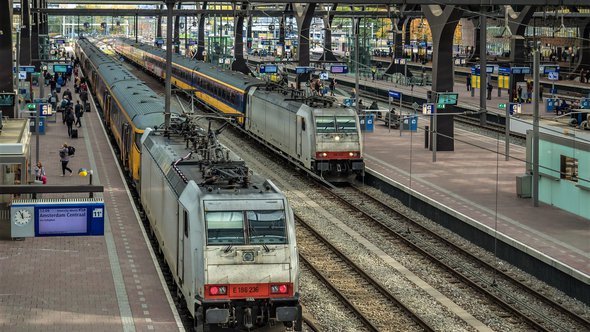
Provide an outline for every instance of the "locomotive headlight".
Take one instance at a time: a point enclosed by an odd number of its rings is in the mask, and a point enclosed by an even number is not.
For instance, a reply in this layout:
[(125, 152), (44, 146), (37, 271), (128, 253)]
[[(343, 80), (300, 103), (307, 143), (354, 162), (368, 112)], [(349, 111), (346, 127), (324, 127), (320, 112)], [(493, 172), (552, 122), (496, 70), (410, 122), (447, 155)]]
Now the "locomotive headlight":
[(349, 152), (349, 156), (352, 157), (356, 156), (355, 155), (355, 153), (353, 152)]
[(282, 285), (271, 285), (271, 293), (274, 294), (286, 294), (288, 291), (288, 286), (284, 284), (280, 284)]
[(340, 140), (340, 136), (335, 136), (334, 139), (335, 141), (339, 141)]
[(242, 257), (244, 262), (253, 262), (254, 260), (254, 253), (251, 251), (245, 251), (247, 252), (243, 252)]
[(325, 152), (323, 152), (322, 155), (322, 157), (327, 157), (328, 154)]
[(209, 289), (209, 294), (212, 295), (226, 295), (227, 293), (227, 287), (225, 286), (211, 286)]

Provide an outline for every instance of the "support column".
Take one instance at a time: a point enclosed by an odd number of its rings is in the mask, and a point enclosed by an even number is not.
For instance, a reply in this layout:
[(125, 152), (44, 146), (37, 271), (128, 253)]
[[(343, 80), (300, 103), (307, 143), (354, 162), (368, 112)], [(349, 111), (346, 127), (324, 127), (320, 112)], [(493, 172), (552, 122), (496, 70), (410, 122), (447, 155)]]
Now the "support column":
[(579, 53), (577, 63), (575, 67), (574, 72), (578, 72), (582, 69), (590, 70), (590, 19), (586, 19), (579, 27), (581, 42), (580, 48), (578, 50)]
[[(14, 92), (13, 79), (14, 79), (12, 67), (13, 67), (13, 37), (12, 30), (13, 14), (13, 5), (12, 1), (6, 0), (2, 0), (0, 3), (0, 31), (2, 32), (0, 35), (0, 60), (0, 77), (3, 77), (0, 81), (0, 92)], [(15, 118), (14, 107), (0, 107), (0, 111), (2, 111), (3, 116), (7, 116), (11, 118)]]
[[(40, 52), (39, 43), (40, 43), (39, 39), (40, 13), (33, 13), (31, 23), (31, 64), (35, 66), (37, 71), (40, 71)], [(40, 0), (33, 0), (32, 5), (35, 9), (39, 8)]]
[[(248, 67), (244, 58), (243, 49), (243, 28), (245, 15), (240, 14), (234, 19), (235, 24), (234, 29), (234, 55), (235, 59), (231, 67), (232, 70), (241, 72), (245, 74), (252, 74), (250, 68)], [(241, 10), (247, 10), (249, 4), (245, 3), (241, 5)]]
[[(438, 92), (452, 92), (454, 87), (453, 76), (454, 65), (453, 60), (453, 39), (455, 30), (462, 13), (461, 9), (457, 7), (449, 5), (444, 6), (444, 10), (440, 5), (425, 5), (421, 7), (428, 21), (431, 31), (433, 40), (432, 85), (432, 95)], [(446, 109), (437, 110), (438, 113), (436, 122), (437, 134), (436, 140), (437, 144), (436, 151), (454, 151), (454, 122), (453, 115), (444, 115), (444, 113), (452, 113), (455, 111), (453, 107), (447, 107)], [(429, 102), (433, 102), (432, 97)]]
[[(338, 61), (333, 53), (332, 48), (332, 38), (331, 31), (332, 23), (335, 15), (327, 15), (323, 17), (324, 29), (324, 51), (322, 55), (319, 59), (320, 61), (333, 62)], [(336, 11), (337, 7), (337, 4), (333, 4), (330, 11)]]
[[(517, 14), (514, 11), (511, 6), (505, 6), (505, 10), (507, 10), (509, 15), (509, 26), (513, 35), (518, 35), (524, 37), (526, 28), (534, 13), (536, 8), (535, 6), (527, 6), (523, 7), (522, 11)], [(519, 39), (512, 38), (510, 44), (510, 62), (514, 65), (523, 65), (525, 62), (525, 38)]]
[[(406, 74), (408, 79), (409, 78), (413, 77), (412, 72), (405, 70), (405, 65), (395, 64), (394, 59), (404, 58), (403, 50), (405, 44), (409, 45), (410, 37), (411, 18), (409, 17), (403, 19), (402, 18), (396, 19), (392, 18), (392, 24), (394, 48), (393, 51), (392, 60), (385, 73), (390, 75), (396, 73)], [(402, 42), (402, 37), (405, 39)], [(405, 34), (404, 31), (404, 26), (405, 28)]]
[[(299, 35), (298, 40), (297, 57), (299, 66), (310, 66), (310, 53), (309, 34), (309, 30), (315, 9), (317, 5), (316, 3), (303, 4), (295, 3), (293, 5), (295, 16), (298, 26)], [(299, 74), (297, 78), (296, 88), (299, 89), (301, 82), (305, 82), (309, 80), (310, 74)]]
[(21, 0), (21, 29), (20, 52), (20, 65), (31, 65), (31, 23), (30, 4), (30, 0)]
[(478, 17), (474, 17), (470, 20), (474, 26), (474, 45), (469, 57), (468, 57), (466, 61), (469, 62), (476, 62), (479, 57), (480, 53), (480, 32), (479, 19)]
[(252, 48), (252, 23), (253, 25), (252, 19), (252, 15), (248, 16), (247, 31), (246, 30), (247, 36), (247, 51), (249, 52)]
[(283, 46), (283, 55), (284, 55), (286, 51), (285, 50), (286, 45), (285, 44), (285, 36), (286, 32), (285, 25), (285, 16), (281, 17), (279, 25), (279, 44)]
[[(195, 57), (195, 59), (200, 61), (204, 61), (205, 41), (204, 42), (205, 38), (204, 39), (205, 33), (205, 25), (206, 15), (204, 14), (200, 14), (202, 15), (199, 15), (198, 23), (197, 42), (197, 49)], [(207, 2), (203, 2), (202, 6), (202, 10), (206, 10), (207, 8)]]
[[(158, 15), (156, 25), (156, 39), (158, 39), (162, 38), (162, 16), (160, 15)], [(159, 9), (162, 10), (164, 5), (160, 5)], [(161, 45), (156, 43), (156, 47), (160, 47), (161, 49)]]
[[(180, 52), (180, 44), (179, 46), (180, 38), (180, 15), (176, 15), (174, 19), (174, 52), (177, 54), (181, 53)], [(177, 5), (177, 9), (181, 9), (181, 3), (180, 1)]]

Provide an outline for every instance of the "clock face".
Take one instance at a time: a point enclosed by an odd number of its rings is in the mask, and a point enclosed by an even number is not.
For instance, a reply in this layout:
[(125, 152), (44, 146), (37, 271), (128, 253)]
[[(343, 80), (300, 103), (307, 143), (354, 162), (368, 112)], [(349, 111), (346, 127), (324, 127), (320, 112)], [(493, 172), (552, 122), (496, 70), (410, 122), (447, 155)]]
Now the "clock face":
[(23, 209), (19, 210), (17, 210), (14, 217), (14, 221), (15, 225), (22, 226), (26, 225), (27, 224), (31, 221), (32, 217), (31, 213), (27, 210)]

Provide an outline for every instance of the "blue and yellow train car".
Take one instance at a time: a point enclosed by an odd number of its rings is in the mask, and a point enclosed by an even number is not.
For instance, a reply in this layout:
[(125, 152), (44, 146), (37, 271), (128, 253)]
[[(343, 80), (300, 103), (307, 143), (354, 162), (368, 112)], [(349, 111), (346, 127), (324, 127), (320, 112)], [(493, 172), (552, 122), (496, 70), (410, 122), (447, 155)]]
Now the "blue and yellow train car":
[[(164, 105), (160, 98), (151, 89), (132, 74), (122, 65), (111, 57), (105, 54), (91, 42), (86, 39), (79, 39), (76, 45), (76, 52), (86, 76), (90, 88), (103, 112), (103, 119), (105, 126), (112, 134), (120, 153), (119, 155), (122, 163), (126, 170), (136, 183), (139, 179), (140, 155), (140, 139), (145, 129), (149, 127), (154, 128), (163, 127), (164, 121)], [(173, 119), (181, 117), (179, 110), (171, 109)]]

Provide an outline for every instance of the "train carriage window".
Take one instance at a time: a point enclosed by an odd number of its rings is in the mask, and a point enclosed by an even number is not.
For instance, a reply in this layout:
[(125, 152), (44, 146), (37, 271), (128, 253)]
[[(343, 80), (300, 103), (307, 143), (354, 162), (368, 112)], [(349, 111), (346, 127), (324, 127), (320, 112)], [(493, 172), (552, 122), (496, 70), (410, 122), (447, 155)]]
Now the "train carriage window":
[(242, 211), (227, 211), (221, 212), (216, 211), (212, 212), (206, 212), (205, 216), (207, 227), (207, 245), (225, 245), (229, 244), (236, 245), (245, 244), (244, 227), (244, 216)]
[(246, 211), (248, 225), (249, 243), (252, 244), (286, 244), (287, 242), (285, 222), (285, 214), (283, 210), (274, 210), (270, 211)]
[(316, 118), (316, 132), (319, 133), (335, 133), (336, 131), (335, 122), (335, 118), (332, 116), (320, 116)]

